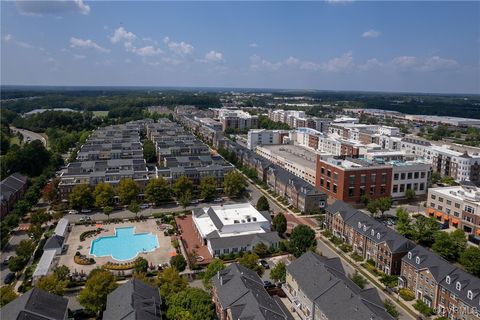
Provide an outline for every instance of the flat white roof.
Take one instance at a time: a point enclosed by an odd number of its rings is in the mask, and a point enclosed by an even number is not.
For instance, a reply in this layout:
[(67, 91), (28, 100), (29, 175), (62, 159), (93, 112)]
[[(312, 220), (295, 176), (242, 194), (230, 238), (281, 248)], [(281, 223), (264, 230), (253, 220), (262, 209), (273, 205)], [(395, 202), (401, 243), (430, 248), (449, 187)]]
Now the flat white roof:
[(59, 220), (56, 227), (54, 231), (55, 234), (64, 237), (68, 226), (68, 222), (69, 223), (68, 219), (63, 218)]
[(50, 250), (46, 250), (41, 257), (37, 266), (33, 274), (33, 278), (39, 277), (47, 275), (52, 263), (54, 258), (56, 254), (56, 250), (52, 249)]
[(477, 204), (480, 205), (480, 188), (474, 187), (464, 188), (461, 186), (454, 186), (452, 187), (446, 187), (432, 188), (430, 192), (434, 192), (437, 194), (441, 194), (461, 201), (468, 200)]

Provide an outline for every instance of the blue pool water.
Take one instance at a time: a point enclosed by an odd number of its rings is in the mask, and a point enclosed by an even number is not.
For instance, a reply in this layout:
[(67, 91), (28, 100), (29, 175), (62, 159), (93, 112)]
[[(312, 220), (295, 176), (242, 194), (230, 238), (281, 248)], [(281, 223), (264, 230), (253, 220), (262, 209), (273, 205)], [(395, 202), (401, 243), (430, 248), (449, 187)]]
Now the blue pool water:
[(135, 258), (140, 253), (153, 251), (159, 247), (157, 236), (149, 233), (134, 233), (135, 227), (123, 227), (121, 228), (115, 228), (115, 236), (103, 236), (91, 241), (90, 254), (99, 257), (111, 256), (113, 259), (121, 261), (129, 260)]

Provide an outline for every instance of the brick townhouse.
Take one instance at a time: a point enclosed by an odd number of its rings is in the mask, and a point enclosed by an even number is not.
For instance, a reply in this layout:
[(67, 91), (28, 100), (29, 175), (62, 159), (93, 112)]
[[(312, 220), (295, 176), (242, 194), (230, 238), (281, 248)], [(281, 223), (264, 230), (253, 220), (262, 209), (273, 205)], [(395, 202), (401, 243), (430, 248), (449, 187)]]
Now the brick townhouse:
[(386, 226), (360, 211), (355, 209), (346, 203), (341, 201), (337, 201), (326, 208), (326, 218), (325, 222), (328, 229), (335, 235), (353, 247), (353, 251), (360, 255), (364, 258), (373, 260), (377, 268), (381, 271), (387, 274), (400, 274), (401, 262), (402, 257), (411, 249), (415, 246), (413, 243)]

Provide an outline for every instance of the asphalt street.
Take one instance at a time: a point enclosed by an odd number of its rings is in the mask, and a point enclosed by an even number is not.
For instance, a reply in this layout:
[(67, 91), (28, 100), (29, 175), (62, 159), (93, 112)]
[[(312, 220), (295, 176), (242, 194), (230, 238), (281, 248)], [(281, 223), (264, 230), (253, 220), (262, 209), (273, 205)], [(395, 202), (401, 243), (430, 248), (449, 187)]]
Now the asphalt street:
[(36, 140), (40, 140), (46, 147), (47, 143), (47, 142), (45, 138), (39, 134), (31, 131), (26, 130), (13, 127), (11, 127), (11, 129), (15, 134), (15, 132), (19, 132), (22, 134), (24, 142)]
[(15, 249), (22, 240), (24, 240), (29, 239), (29, 238), (26, 232), (22, 231), (16, 231), (12, 236), (7, 247), (1, 252), (0, 257), (0, 281), (1, 281), (0, 285), (4, 285), (4, 279), (9, 272), (8, 266), (3, 264), (3, 263), (8, 256), (15, 256)]

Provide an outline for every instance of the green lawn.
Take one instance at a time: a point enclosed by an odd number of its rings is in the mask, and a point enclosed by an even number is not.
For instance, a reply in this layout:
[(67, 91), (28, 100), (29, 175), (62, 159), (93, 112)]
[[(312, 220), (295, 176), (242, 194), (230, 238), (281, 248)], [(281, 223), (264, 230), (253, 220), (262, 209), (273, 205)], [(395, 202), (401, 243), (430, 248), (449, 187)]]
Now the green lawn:
[(106, 117), (108, 113), (108, 111), (93, 111), (94, 117)]

